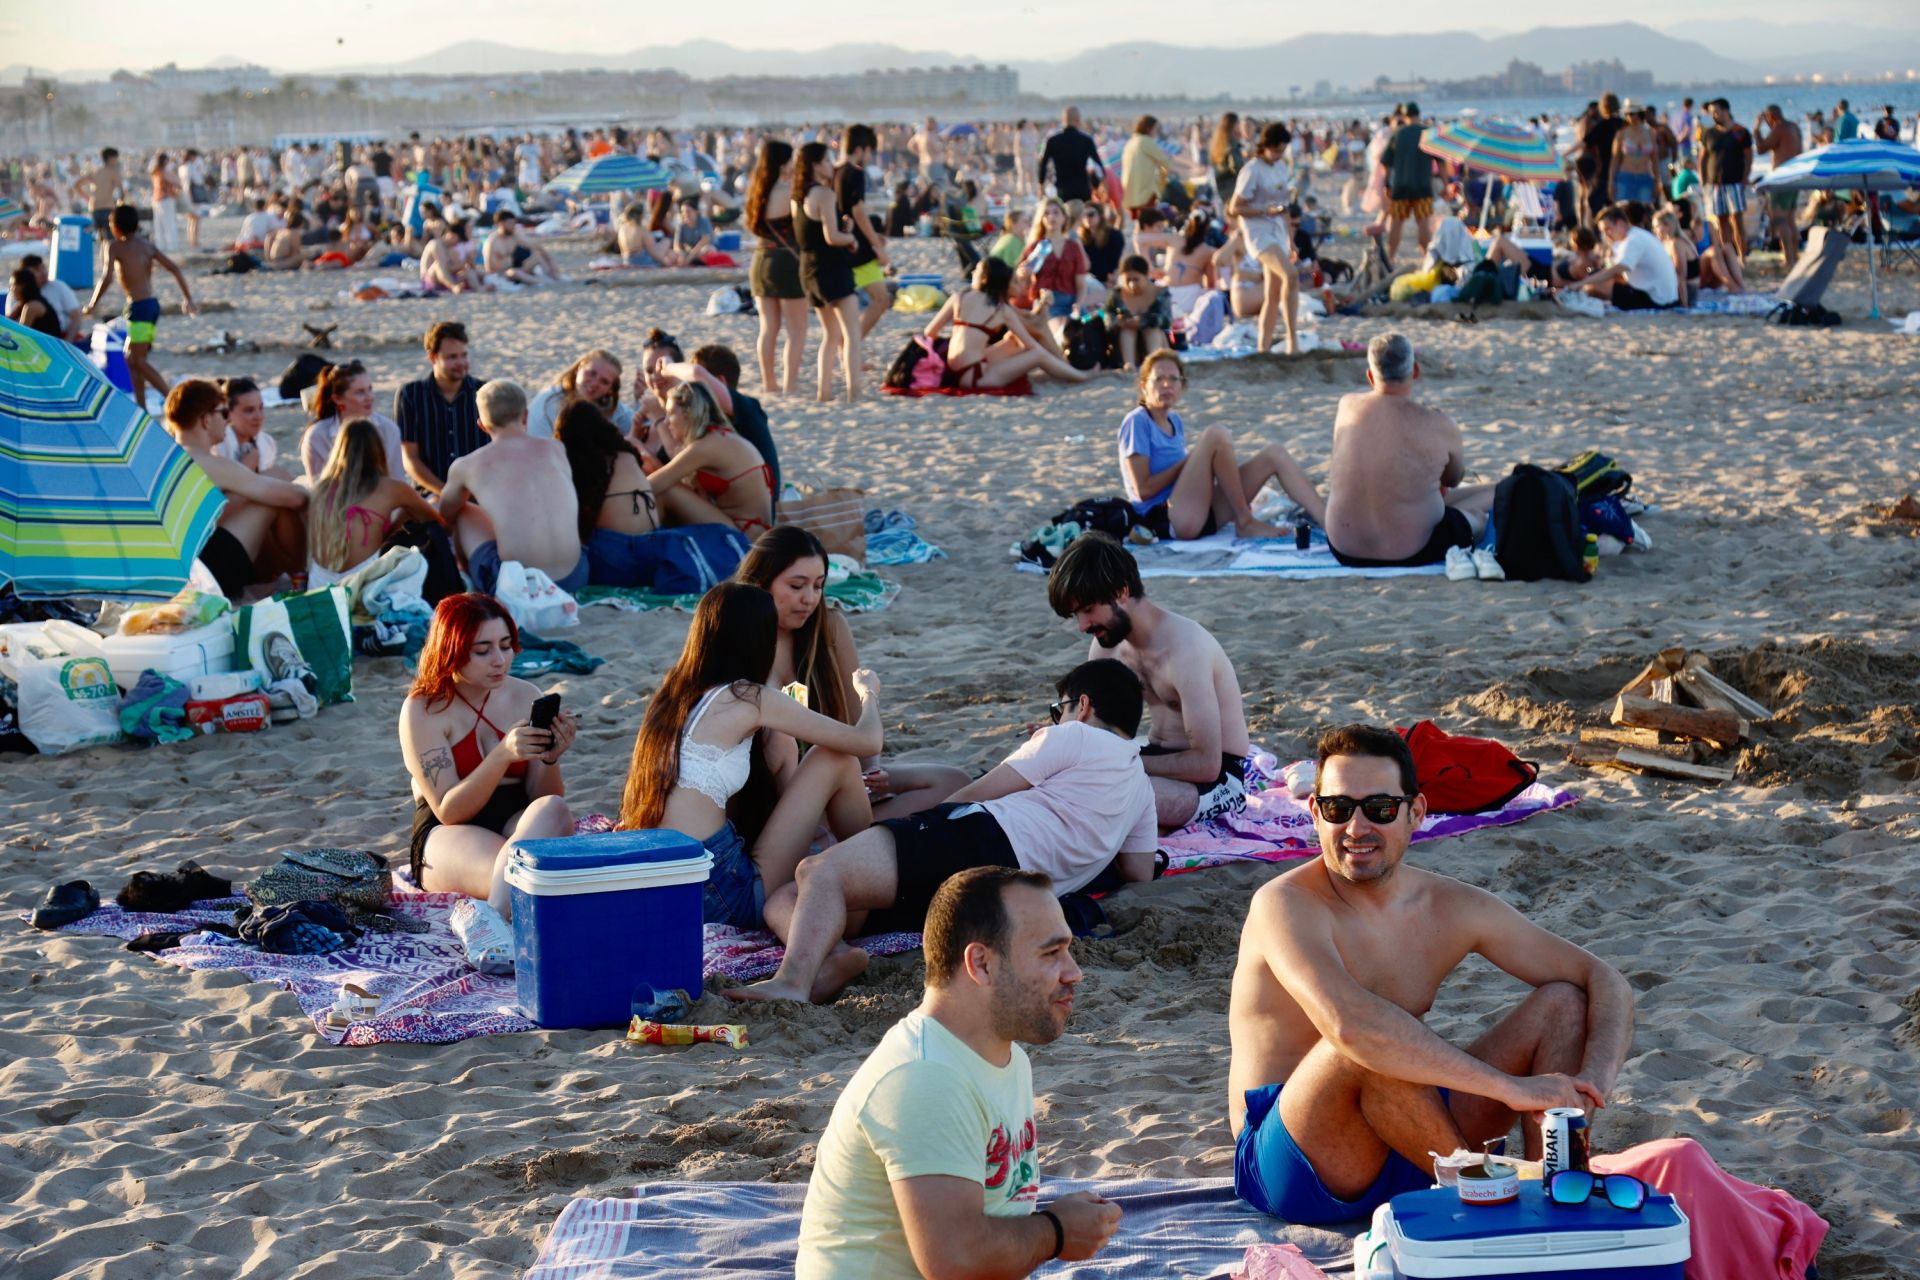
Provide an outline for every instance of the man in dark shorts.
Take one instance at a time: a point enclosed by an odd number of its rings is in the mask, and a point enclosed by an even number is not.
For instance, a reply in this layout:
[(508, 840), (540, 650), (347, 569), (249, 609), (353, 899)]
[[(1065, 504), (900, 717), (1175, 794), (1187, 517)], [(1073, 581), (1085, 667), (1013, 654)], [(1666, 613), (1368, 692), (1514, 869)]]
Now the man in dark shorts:
[(1062, 128), (1046, 140), (1039, 162), (1038, 181), (1042, 187), (1051, 179), (1059, 199), (1067, 205), (1070, 223), (1077, 224), (1081, 210), (1092, 197), (1092, 172), (1104, 182), (1105, 168), (1094, 140), (1081, 129), (1081, 116), (1078, 108), (1069, 106), (1062, 112)]
[(1158, 824), (1163, 831), (1245, 809), (1245, 762), (1250, 749), (1243, 697), (1235, 668), (1218, 641), (1202, 625), (1148, 600), (1133, 556), (1113, 538), (1098, 533), (1084, 535), (1068, 547), (1049, 572), (1048, 599), (1053, 610), (1091, 638), (1089, 659), (1110, 652), (1138, 676), (1151, 717), (1150, 743), (1141, 752), (1141, 762), (1152, 783)]
[[(1470, 548), (1485, 528), (1495, 492), (1492, 485), (1458, 486), (1466, 470), (1462, 430), (1443, 412), (1414, 402), (1411, 392), (1421, 372), (1411, 343), (1401, 334), (1374, 337), (1368, 349), (1370, 391), (1343, 396), (1337, 413), (1329, 469), (1326, 528), (1330, 547), (1338, 562), (1351, 567), (1402, 567), (1446, 562), (1450, 548)], [(1466, 576), (1499, 576), (1497, 562), (1488, 551), (1484, 568), (1476, 558), (1466, 562)]]
[(834, 186), (838, 211), (848, 224), (855, 241), (851, 254), (854, 285), (868, 294), (870, 304), (862, 318), (862, 337), (869, 335), (889, 311), (893, 297), (884, 275), (889, 264), (885, 235), (877, 228), (867, 205), (867, 166), (872, 162), (878, 140), (872, 127), (857, 123), (846, 128), (842, 149), (843, 161), (834, 171)]
[(228, 599), (238, 605), (246, 589), (264, 578), (255, 563), (270, 546), (289, 562), (304, 564), (304, 532), (301, 515), (307, 503), (307, 491), (294, 483), (258, 473), (214, 452), (227, 432), (225, 393), (205, 380), (185, 379), (169, 392), (164, 415), (166, 429), (227, 499), (218, 524), (197, 554)]
[(842, 939), (882, 932), (920, 929), (935, 893), (949, 877), (972, 867), (997, 865), (1047, 873), (1059, 893), (1074, 893), (1116, 862), (1123, 880), (1151, 880), (1156, 844), (1154, 793), (1132, 741), (1143, 714), (1143, 690), (1132, 669), (1110, 658), (1085, 662), (1056, 683), (1059, 699), (1049, 707), (1052, 725), (1042, 727), (1000, 765), (934, 808), (878, 824), (798, 864), (795, 883), (776, 891), (765, 905), (766, 923), (788, 944), (779, 970), (765, 982), (724, 994), (738, 998), (828, 1001), (865, 968), (868, 956)]

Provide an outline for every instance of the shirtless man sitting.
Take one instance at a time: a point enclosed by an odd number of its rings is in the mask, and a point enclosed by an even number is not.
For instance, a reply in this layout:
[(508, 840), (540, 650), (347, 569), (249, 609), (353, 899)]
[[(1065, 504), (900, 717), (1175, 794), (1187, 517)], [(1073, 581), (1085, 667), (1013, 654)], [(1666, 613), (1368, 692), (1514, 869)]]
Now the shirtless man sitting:
[[(1334, 429), (1326, 505), (1328, 542), (1337, 561), (1351, 567), (1421, 566), (1447, 561), (1449, 548), (1470, 548), (1485, 529), (1494, 496), (1494, 485), (1456, 486), (1466, 471), (1461, 429), (1445, 413), (1414, 403), (1411, 392), (1420, 372), (1411, 343), (1399, 333), (1374, 337), (1368, 349), (1370, 391), (1342, 397)], [(1484, 558), (1497, 570), (1490, 554)]]
[(546, 572), (563, 591), (574, 593), (587, 584), (589, 568), (577, 528), (578, 503), (566, 450), (557, 441), (530, 436), (525, 392), (511, 381), (495, 380), (482, 385), (475, 394), (480, 420), (490, 442), (452, 463), (440, 499), (441, 517), (455, 529), (458, 545), (477, 590), (493, 595), (503, 562), (511, 560)]
[(467, 229), (463, 222), (449, 221), (442, 232), (427, 242), (420, 257), (420, 285), (425, 291), (462, 293), (486, 288), (484, 277), (467, 258)]
[(217, 385), (203, 380), (186, 379), (169, 392), (164, 413), (166, 429), (224, 495), (227, 502), (199, 556), (229, 600), (238, 605), (246, 589), (262, 578), (255, 564), (270, 543), (285, 556), (298, 547), (297, 563), (304, 565), (304, 532), (299, 514), (307, 504), (307, 491), (295, 483), (263, 474), (215, 452), (227, 436), (227, 395)]
[(533, 284), (564, 279), (551, 256), (545, 249), (530, 243), (521, 235), (518, 220), (512, 212), (503, 210), (496, 215), (492, 231), (485, 242), (482, 255), (482, 264), (487, 274), (502, 276), (518, 284)]
[[(1254, 895), (1244, 927), (1230, 997), (1229, 1121), (1236, 1139), (1235, 1191), (1251, 1205), (1288, 1222), (1317, 1225), (1364, 1219), (1395, 1194), (1431, 1185), (1432, 1152), (1477, 1151), (1521, 1120), (1527, 1158), (1540, 1158), (1540, 1113), (1554, 1107), (1606, 1107), (1631, 1044), (1632, 990), (1616, 969), (1579, 947), (1542, 930), (1496, 896), (1454, 879), (1401, 864), (1426, 811), (1410, 750), (1393, 730), (1357, 725), (1331, 731), (1320, 739), (1313, 809), (1321, 856), (1269, 882)], [(1473, 952), (1534, 989), (1516, 1007), (1462, 1050), (1423, 1024), (1444, 980)]]
[(1111, 537), (1093, 532), (1076, 539), (1053, 565), (1048, 582), (1049, 602), (1058, 616), (1071, 618), (1081, 632), (1092, 637), (1088, 658), (1115, 657), (1133, 670), (1141, 682), (1150, 719), (1149, 744), (1141, 749), (1141, 760), (1153, 788), (1158, 824), (1162, 832), (1246, 808), (1245, 767), (1250, 745), (1241, 690), (1232, 662), (1214, 637), (1200, 624), (1148, 600), (1133, 556)]

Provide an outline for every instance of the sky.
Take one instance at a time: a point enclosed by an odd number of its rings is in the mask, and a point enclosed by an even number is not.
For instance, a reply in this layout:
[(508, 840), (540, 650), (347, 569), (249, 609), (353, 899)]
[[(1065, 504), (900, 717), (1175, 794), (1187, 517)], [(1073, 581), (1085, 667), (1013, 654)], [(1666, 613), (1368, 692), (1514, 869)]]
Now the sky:
[[(237, 6), (233, 0), (92, 0), (83, 11), (33, 0), (0, 0), (0, 61), (59, 71), (124, 67), (138, 71), (169, 62), (195, 68), (225, 57), (259, 62), (276, 69), (370, 67), (416, 57), (469, 38), (550, 50), (627, 50), (649, 43), (635, 17), (651, 9), (622, 0), (467, 0), (452, 6), (441, 0), (337, 0), (317, 5), (277, 3)], [(1332, 26), (1324, 9), (1305, 19), (1271, 0), (1139, 0), (969, 0), (963, 5), (885, 3), (880, 0), (736, 0), (725, 8), (728, 23), (701, 35), (740, 47), (810, 49), (843, 42), (880, 42), (992, 61), (1070, 56), (1092, 45), (1153, 38), (1188, 46), (1270, 43)], [(1804, 22), (1810, 14), (1804, 0), (1702, 0), (1679, 8), (1670, 0), (1615, 0), (1603, 9), (1486, 10), (1486, 16), (1528, 13), (1493, 29), (1635, 21), (1656, 27), (1682, 17)], [(1438, 18), (1433, 0), (1371, 0), (1339, 9), (1338, 21), (1347, 32), (1410, 33), (1465, 26)], [(1817, 18), (1840, 32), (1848, 21), (1883, 26), (1890, 12), (1883, 0), (1823, 0)], [(683, 19), (699, 11), (682, 3), (652, 9)], [(677, 29), (660, 43), (676, 44), (689, 37)], [(457, 10), (468, 19), (457, 28), (447, 20)], [(951, 15), (967, 13), (964, 29)]]

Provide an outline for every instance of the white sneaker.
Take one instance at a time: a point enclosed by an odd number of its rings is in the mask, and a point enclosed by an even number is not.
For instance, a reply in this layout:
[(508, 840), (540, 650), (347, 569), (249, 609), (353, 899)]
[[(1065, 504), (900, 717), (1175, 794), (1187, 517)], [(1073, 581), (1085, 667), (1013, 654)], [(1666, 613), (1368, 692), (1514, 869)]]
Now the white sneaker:
[(1633, 533), (1630, 549), (1635, 551), (1644, 552), (1651, 551), (1653, 544), (1649, 534), (1637, 521), (1630, 521)]
[(453, 907), (450, 918), (451, 928), (463, 945), (468, 963), (482, 974), (501, 975), (514, 973), (514, 941), (511, 929), (500, 915), (487, 902), (473, 898), (464, 898)]
[(1457, 582), (1473, 580), (1478, 576), (1474, 560), (1466, 548), (1456, 546), (1448, 549), (1445, 559), (1445, 575), (1448, 580)]
[(1471, 563), (1479, 579), (1489, 581), (1504, 581), (1506, 576), (1493, 550), (1489, 548), (1480, 548), (1473, 551), (1470, 557)]

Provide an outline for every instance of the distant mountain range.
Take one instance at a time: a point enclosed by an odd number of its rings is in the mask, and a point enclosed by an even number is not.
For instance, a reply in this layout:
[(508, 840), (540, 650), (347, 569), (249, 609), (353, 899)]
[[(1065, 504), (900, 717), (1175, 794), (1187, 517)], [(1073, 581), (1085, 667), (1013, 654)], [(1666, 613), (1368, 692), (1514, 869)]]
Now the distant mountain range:
[[(1920, 66), (1920, 32), (1910, 27), (1871, 31), (1839, 24), (1679, 21), (1663, 32), (1638, 23), (1537, 28), (1517, 33), (1458, 31), (1418, 34), (1305, 34), (1258, 47), (1208, 48), (1137, 42), (1108, 46), (1061, 60), (1016, 60), (1025, 90), (1047, 96), (1156, 92), (1172, 95), (1285, 96), (1292, 86), (1309, 92), (1319, 81), (1360, 88), (1382, 74), (1394, 79), (1456, 79), (1496, 73), (1517, 57), (1552, 72), (1578, 62), (1618, 59), (1630, 69), (1651, 71), (1661, 84), (1759, 80), (1764, 74), (1871, 74)], [(401, 63), (311, 66), (300, 73), (317, 75), (438, 74), (492, 75), (599, 68), (614, 71), (673, 69), (697, 78), (737, 75), (855, 73), (870, 70), (967, 64), (993, 59), (879, 43), (839, 44), (811, 51), (744, 49), (709, 39), (621, 52), (563, 52), (468, 40)], [(18, 83), (27, 68), (0, 66), (0, 83)], [(67, 79), (105, 78), (111, 71), (69, 72)], [(215, 60), (213, 66), (235, 65), (231, 57)]]

